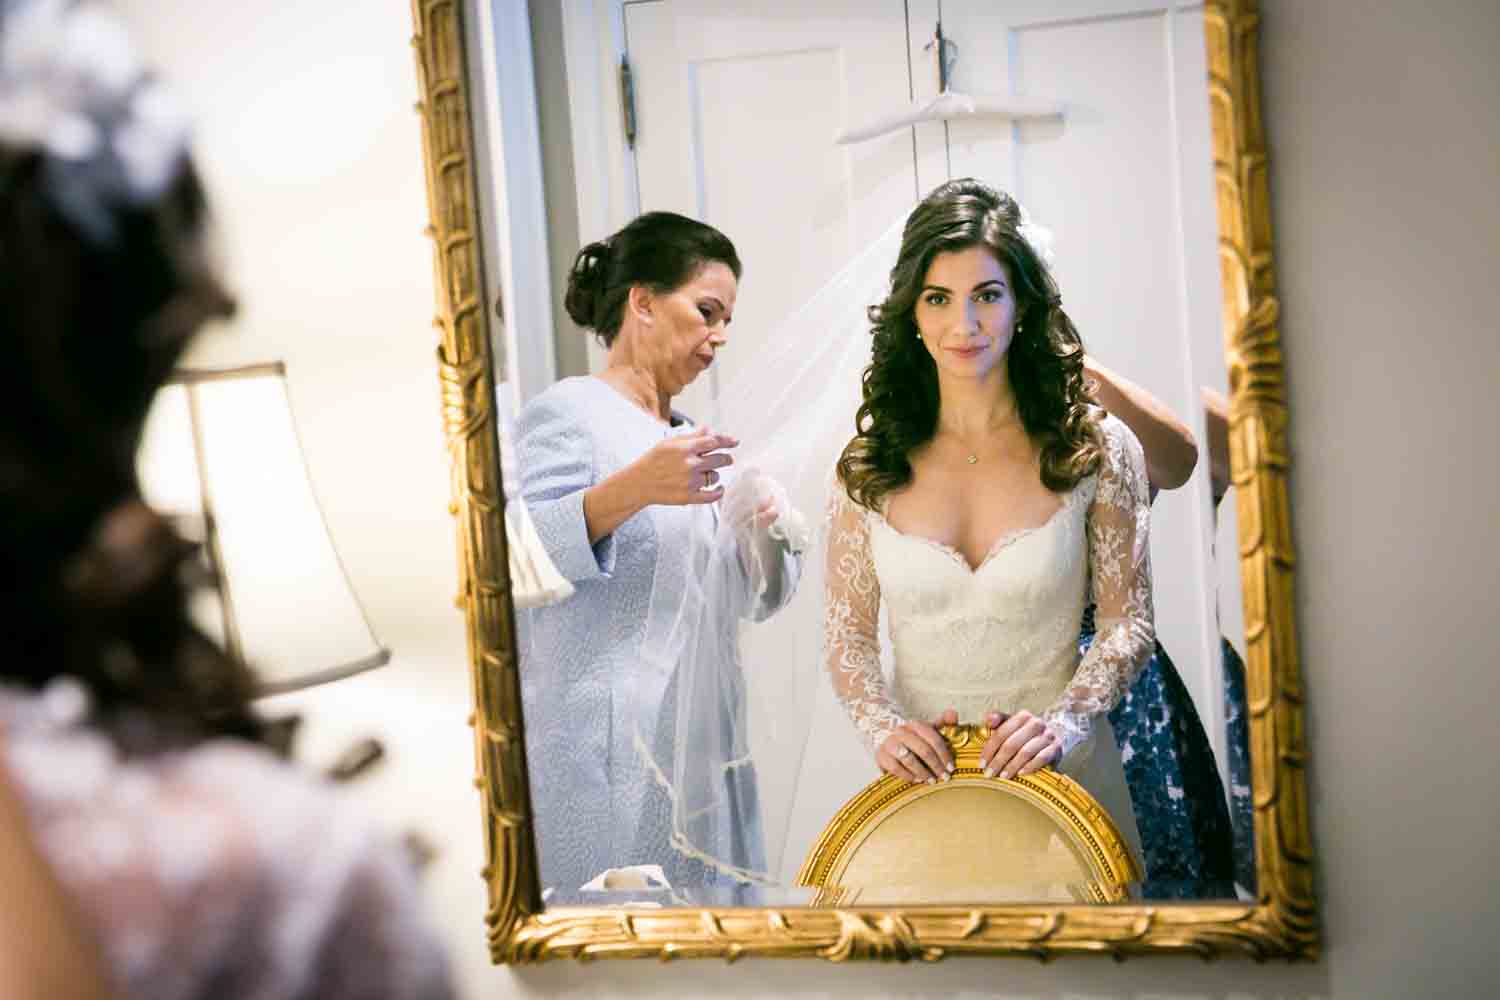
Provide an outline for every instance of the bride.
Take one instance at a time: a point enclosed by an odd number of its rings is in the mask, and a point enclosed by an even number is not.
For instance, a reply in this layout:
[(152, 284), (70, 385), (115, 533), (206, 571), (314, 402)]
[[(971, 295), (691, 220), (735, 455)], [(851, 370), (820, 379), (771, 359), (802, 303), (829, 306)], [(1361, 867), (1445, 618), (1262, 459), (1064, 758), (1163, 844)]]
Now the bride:
[[(744, 575), (715, 571), (735, 539), (727, 526), (658, 564), (649, 604), (673, 608), (642, 640), (643, 659), (672, 666), (675, 731), (646, 764), (671, 804), (671, 845), (710, 868), (761, 887), (787, 886), (800, 860), (806, 814), (823, 821), (833, 811), (828, 747), (814, 717), (815, 690), (831, 676), (833, 689), (882, 770), (910, 781), (945, 781), (954, 763), (935, 722), (988, 723), (993, 734), (981, 753), (985, 770), (1006, 778), (1057, 765), (1099, 799), (1139, 858), (1143, 824), (1158, 855), (1194, 852), (1192, 816), (1149, 812), (1173, 791), (1162, 782), (1166, 761), (1146, 776), (1146, 810), (1139, 825), (1110, 718), (1155, 652), (1148, 536), (1150, 479), (1141, 444), (1128, 426), (1092, 404), (1082, 344), (1062, 305), (1044, 255), (1046, 232), (1028, 224), (1017, 202), (976, 180), (942, 184), (763, 337), (717, 394), (715, 421), (745, 443), (737, 463), (746, 484), (761, 473), (785, 487), (785, 509), (828, 512), (816, 528), (789, 517), (788, 549), (806, 553), (797, 595), (766, 625), (746, 625), (737, 614)], [(752, 870), (719, 852), (734, 782), (753, 773), (766, 848), (764, 866)], [(1080, 625), (1092, 605), (1096, 639), (1080, 654)], [(1151, 718), (1173, 718), (1173, 707), (1148, 699)], [(1121, 406), (1146, 430), (1155, 420), (1138, 407)]]
[[(1106, 718), (1153, 653), (1154, 641), (1148, 537), (1149, 487), (1140, 443), (1125, 425), (1089, 404), (1080, 341), (1015, 201), (983, 184), (967, 178), (940, 185), (907, 219), (886, 299), (870, 310), (874, 339), (853, 437), (839, 458), (828, 510), (824, 619), (827, 667), (836, 692), (883, 771), (911, 781), (946, 781), (954, 765), (933, 720), (988, 722), (993, 733), (980, 754), (985, 773), (1009, 778), (1056, 764), (1081, 782), (1106, 808), (1139, 854), (1139, 843), (1118, 749)], [(882, 671), (878, 613), (885, 602), (894, 670), (889, 684)], [(1088, 603), (1096, 607), (1097, 639), (1080, 656), (1077, 626)]]

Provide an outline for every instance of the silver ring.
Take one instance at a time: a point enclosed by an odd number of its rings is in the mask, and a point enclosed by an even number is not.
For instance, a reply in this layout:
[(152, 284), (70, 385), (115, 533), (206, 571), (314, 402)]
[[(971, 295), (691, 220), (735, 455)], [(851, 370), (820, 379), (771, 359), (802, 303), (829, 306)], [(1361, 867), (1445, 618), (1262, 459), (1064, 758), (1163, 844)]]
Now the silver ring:
[(911, 751), (907, 746), (901, 745), (896, 752), (896, 756), (900, 759), (904, 759), (910, 755)]

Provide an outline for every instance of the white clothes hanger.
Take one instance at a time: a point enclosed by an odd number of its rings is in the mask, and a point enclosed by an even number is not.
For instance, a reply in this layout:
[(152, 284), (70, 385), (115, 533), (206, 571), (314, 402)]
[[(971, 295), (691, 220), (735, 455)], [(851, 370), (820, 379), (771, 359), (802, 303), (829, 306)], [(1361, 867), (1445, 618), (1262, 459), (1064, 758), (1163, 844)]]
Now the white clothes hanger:
[(948, 89), (948, 43), (939, 21), (931, 47), (936, 47), (939, 79), (939, 94), (929, 101), (883, 115), (859, 127), (841, 129), (834, 137), (835, 144), (852, 144), (890, 133), (921, 122), (982, 116), (1005, 117), (1015, 120), (1031, 120), (1062, 117), (1064, 109), (1062, 103), (1049, 99), (1023, 96), (969, 95)]

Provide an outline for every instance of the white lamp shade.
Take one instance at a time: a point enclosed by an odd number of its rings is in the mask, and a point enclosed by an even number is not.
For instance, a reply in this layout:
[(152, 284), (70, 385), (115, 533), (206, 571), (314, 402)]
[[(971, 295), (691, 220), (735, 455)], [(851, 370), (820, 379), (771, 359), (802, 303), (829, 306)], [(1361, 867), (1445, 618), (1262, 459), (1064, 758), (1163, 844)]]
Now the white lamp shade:
[(297, 435), (281, 364), (221, 371), (182, 372), (159, 395), (148, 418), (139, 467), (145, 500), (157, 509), (183, 519), (189, 535), (198, 534), (216, 571), (216, 586), (196, 593), (191, 608), (196, 622), (255, 670), (265, 695), (321, 683), (384, 664), (390, 655), (377, 641), (343, 570), (314, 494)]

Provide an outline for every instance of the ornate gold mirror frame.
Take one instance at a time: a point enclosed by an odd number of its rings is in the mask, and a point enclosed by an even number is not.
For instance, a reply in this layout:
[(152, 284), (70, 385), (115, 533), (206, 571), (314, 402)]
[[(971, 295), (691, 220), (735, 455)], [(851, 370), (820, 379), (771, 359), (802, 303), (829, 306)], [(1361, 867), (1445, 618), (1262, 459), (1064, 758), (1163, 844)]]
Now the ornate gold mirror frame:
[(1240, 953), (1255, 957), (1314, 958), (1319, 944), (1306, 787), (1303, 695), (1296, 640), (1287, 476), (1286, 404), (1268, 197), (1267, 159), (1259, 101), (1257, 0), (1207, 0), (1205, 19), (1223, 282), (1223, 317), (1229, 370), (1231, 462), (1240, 536), (1259, 895), (1257, 902), (814, 909), (633, 910), (541, 907), (533, 838), (495, 422), (492, 334), (485, 303), (462, 0), (413, 0), (416, 54), (435, 268), (443, 417), (452, 466), (452, 511), (458, 523), (461, 604), (467, 622), (475, 711), (472, 717), (485, 834), (488, 938), (496, 963), (532, 962), (561, 957), (785, 957), (935, 959), (958, 954), (1020, 955), (1042, 958), (1063, 954)]

